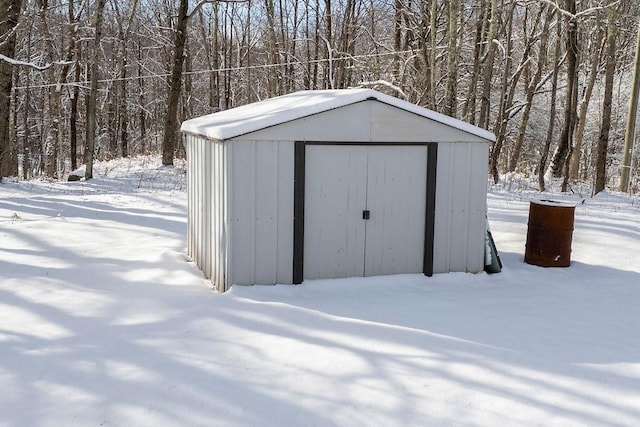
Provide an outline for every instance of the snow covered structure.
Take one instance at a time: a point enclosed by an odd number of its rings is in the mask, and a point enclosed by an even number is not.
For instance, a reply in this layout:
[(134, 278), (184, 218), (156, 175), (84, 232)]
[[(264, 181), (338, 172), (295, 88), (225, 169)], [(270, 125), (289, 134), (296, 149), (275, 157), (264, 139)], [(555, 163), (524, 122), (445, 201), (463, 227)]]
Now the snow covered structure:
[(188, 163), (188, 254), (220, 291), (224, 292), (233, 284), (297, 284), (306, 279), (314, 279), (406, 273), (479, 272), (484, 269), (488, 145), (496, 138), (490, 132), (370, 89), (347, 89), (297, 92), (186, 121), (181, 125)]

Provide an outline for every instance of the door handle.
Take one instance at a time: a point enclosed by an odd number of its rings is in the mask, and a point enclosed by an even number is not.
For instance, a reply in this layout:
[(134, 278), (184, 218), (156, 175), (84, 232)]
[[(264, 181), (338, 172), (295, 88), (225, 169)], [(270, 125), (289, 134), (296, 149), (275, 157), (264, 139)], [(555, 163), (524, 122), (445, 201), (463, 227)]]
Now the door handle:
[(362, 215), (362, 219), (365, 220), (369, 220), (370, 218), (370, 211), (368, 210), (363, 210)]

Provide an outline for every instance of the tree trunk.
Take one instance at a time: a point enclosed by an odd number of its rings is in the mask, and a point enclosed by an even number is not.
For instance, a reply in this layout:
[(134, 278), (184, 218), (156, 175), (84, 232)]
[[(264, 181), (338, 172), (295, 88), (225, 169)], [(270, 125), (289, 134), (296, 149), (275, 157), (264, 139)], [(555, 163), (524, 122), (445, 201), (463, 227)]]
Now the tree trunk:
[[(498, 183), (499, 179), (498, 160), (506, 137), (505, 132), (507, 117), (507, 113), (509, 77), (511, 71), (512, 55), (511, 57), (512, 39), (512, 30), (513, 20), (510, 20), (508, 26), (506, 37), (507, 41), (507, 46), (505, 54), (505, 63), (501, 83), (500, 104), (494, 128), (494, 132), (496, 136), (496, 142), (492, 145), (489, 157), (489, 171), (492, 176), (494, 183)], [(515, 6), (514, 2), (511, 11), (512, 15)]]
[[(287, 69), (287, 73), (288, 91), (292, 91), (296, 89), (296, 80), (294, 64), (291, 60), (287, 61), (290, 63)], [(298, 0), (294, 0), (293, 8), (294, 10), (293, 23), (294, 21), (294, 27), (292, 30), (292, 34), (298, 34), (299, 30), (299, 26), (301, 25), (301, 20), (298, 19), (299, 4)], [(297, 53), (297, 41), (294, 36), (291, 41), (289, 54), (288, 58), (292, 58), (296, 57)]]
[(491, 0), (491, 5), (488, 18), (489, 20), (489, 31), (486, 39), (487, 45), (487, 51), (483, 65), (482, 88), (480, 112), (478, 123), (479, 126), (485, 129), (489, 129), (489, 113), (492, 83), (492, 77), (494, 64), (495, 50), (494, 40), (497, 32), (497, 15), (498, 13), (497, 0)]
[[(217, 105), (214, 100), (215, 100), (216, 86), (217, 66), (213, 65), (212, 48), (216, 50), (215, 56), (217, 53), (217, 43), (215, 39), (211, 42), (209, 41), (210, 35), (205, 24), (204, 15), (201, 8), (198, 12), (199, 23), (199, 27), (204, 46), (204, 53), (207, 66), (212, 70), (216, 70), (216, 71), (209, 73), (208, 80), (209, 80), (208, 101), (209, 112), (214, 112)], [(217, 33), (217, 26), (215, 26), (213, 35)]]
[(138, 113), (139, 117), (140, 135), (140, 154), (147, 155), (147, 128), (146, 119), (145, 96), (144, 97), (145, 87), (143, 75), (142, 52), (141, 40), (139, 41), (138, 48), (138, 65), (137, 69), (138, 83), (138, 99), (139, 109)]
[(607, 16), (608, 20), (607, 27), (607, 50), (605, 74), (605, 88), (603, 104), (602, 121), (600, 135), (598, 140), (597, 149), (596, 174), (594, 192), (596, 194), (604, 190), (606, 182), (607, 162), (607, 154), (609, 135), (611, 124), (611, 118), (613, 91), (616, 63), (617, 14), (615, 6), (607, 9)]
[[(48, 122), (44, 144), (45, 158), (44, 173), (47, 178), (55, 178), (57, 170), (56, 157), (58, 145), (60, 109), (61, 104), (59, 88), (53, 87), (47, 87), (48, 95)], [(55, 60), (55, 47), (48, 20), (46, 13), (49, 8), (48, 0), (38, 0), (38, 15), (42, 29), (46, 61), (52, 64)], [(52, 83), (56, 81), (55, 72), (55, 68), (51, 67), (45, 72), (48, 81)]]
[(447, 81), (446, 85), (444, 114), (455, 117), (457, 113), (457, 99), (458, 57), (458, 28), (459, 4), (459, 0), (449, 0), (448, 21), (448, 45), (447, 68)]
[(600, 26), (600, 20), (598, 11), (596, 15), (597, 20), (596, 39), (593, 43), (592, 61), (588, 80), (579, 108), (574, 143), (574, 149), (571, 157), (569, 169), (569, 178), (572, 180), (577, 180), (579, 176), (580, 162), (582, 155), (582, 144), (586, 123), (587, 113), (594, 86), (598, 76), (599, 66), (601, 59), (602, 45), (602, 41), (604, 37), (604, 33)]
[[(70, 92), (69, 133), (69, 156), (71, 159), (71, 171), (78, 169), (78, 99), (80, 95), (80, 89), (76, 83)], [(68, 54), (69, 61), (75, 55), (74, 74), (74, 82), (80, 82), (80, 51), (77, 44), (77, 24), (78, 18), (75, 11), (74, 0), (69, 0), (69, 33), (71, 37)]]
[[(342, 59), (338, 63), (338, 67), (337, 72), (338, 76), (337, 80), (338, 88), (345, 88), (350, 86), (353, 67), (353, 61), (349, 56), (353, 54), (352, 48), (355, 42), (354, 37), (354, 29), (357, 25), (355, 14), (355, 8), (356, 2), (353, 0), (346, 0), (345, 11), (344, 10), (343, 20), (340, 37), (340, 46)], [(394, 73), (394, 77), (399, 83), (402, 79), (397, 69)], [(399, 16), (402, 17), (402, 12)]]
[(576, 2), (575, 0), (566, 0), (566, 11), (575, 16), (567, 18), (566, 60), (567, 62), (567, 83), (563, 127), (550, 166), (550, 171), (553, 177), (561, 177), (566, 159), (574, 140), (574, 134), (576, 121), (577, 79), (577, 58), (578, 52), (577, 31)]
[[(13, 89), (12, 94), (11, 106), (15, 106), (12, 108), (12, 115), (10, 125), (10, 133), (9, 138), (11, 149), (9, 154), (11, 159), (15, 162), (15, 171), (14, 175), (18, 176), (19, 168), (18, 160), (19, 150), (18, 129), (17, 127), (19, 119), (19, 108), (15, 107), (18, 105), (18, 91)], [(14, 88), (20, 87), (20, 72), (14, 73), (15, 80), (13, 84)]]
[(120, 13), (120, 9), (117, 2), (114, 2), (114, 9), (116, 13), (118, 25), (118, 37), (120, 54), (118, 58), (119, 79), (117, 85), (116, 93), (118, 93), (118, 103), (117, 108), (118, 120), (116, 128), (119, 129), (120, 151), (121, 157), (128, 157), (129, 153), (129, 112), (127, 106), (127, 47), (130, 31), (137, 8), (138, 0), (134, 0), (130, 7), (129, 15), (126, 22), (126, 28), (123, 24), (124, 16)]
[(305, 11), (305, 37), (306, 67), (306, 71), (304, 77), (304, 89), (309, 90), (313, 87), (311, 85), (312, 79), (312, 69), (318, 66), (316, 62), (312, 68), (312, 60), (311, 49), (312, 39), (310, 36), (311, 32), (310, 11), (310, 5), (309, 0), (306, 0), (305, 3), (306, 6)]
[[(74, 2), (71, 0), (68, 5), (68, 22), (67, 26), (68, 42), (63, 58), (65, 62), (56, 78), (55, 68), (51, 66), (45, 73), (49, 82), (56, 84), (47, 88), (49, 105), (48, 119), (49, 123), (45, 139), (45, 163), (44, 172), (46, 177), (53, 178), (57, 176), (58, 170), (57, 157), (64, 159), (65, 148), (62, 143), (61, 124), (63, 120), (62, 107), (62, 86), (65, 82), (76, 50), (77, 30), (77, 18), (74, 11)], [(52, 65), (56, 59), (56, 48), (53, 35), (50, 30), (49, 21), (46, 14), (49, 9), (49, 0), (38, 0), (37, 4), (39, 8), (38, 15), (40, 20), (46, 59)]]
[[(118, 148), (118, 123), (119, 125), (118, 114), (116, 105), (118, 102), (118, 89), (117, 91), (118, 84), (109, 87), (107, 95), (107, 103), (106, 107), (107, 121), (107, 127), (106, 132), (108, 136), (108, 158), (112, 159), (117, 156)], [(114, 69), (116, 65), (110, 64), (109, 69)]]
[(128, 119), (129, 112), (127, 106), (127, 99), (126, 80), (127, 76), (126, 71), (126, 51), (122, 53), (124, 57), (120, 75), (120, 80), (119, 84), (120, 88), (120, 104), (118, 109), (120, 120), (120, 141), (121, 157), (125, 158), (129, 156), (129, 117)]
[(222, 55), (223, 57), (224, 79), (224, 90), (223, 95), (224, 97), (223, 108), (228, 109), (232, 107), (231, 102), (231, 77), (232, 55), (232, 47), (235, 42), (233, 35), (233, 31), (229, 28), (231, 25), (228, 19), (228, 12), (229, 3), (227, 3), (225, 7), (227, 11), (224, 15), (222, 26), (223, 30), (223, 35), (222, 39), (224, 44)]
[(268, 85), (268, 92), (270, 96), (279, 95), (277, 88), (278, 86), (278, 81), (277, 77), (278, 71), (274, 65), (279, 63), (278, 59), (275, 23), (275, 10), (273, 0), (265, 0), (265, 4), (267, 23), (267, 48), (268, 64), (272, 66), (267, 67)]
[(402, 0), (394, 0), (394, 44), (393, 67), (393, 77), (395, 81), (400, 81), (400, 68), (401, 58), (399, 53), (401, 49), (402, 29), (402, 12), (403, 4)]
[(429, 22), (430, 32), (429, 43), (430, 41), (429, 72), (429, 107), (434, 110), (437, 110), (436, 82), (437, 78), (436, 73), (437, 49), (437, 18), (438, 2), (434, 0), (430, 2)]
[(96, 109), (98, 89), (98, 69), (100, 54), (100, 45), (102, 36), (103, 14), (106, 0), (98, 0), (96, 7), (96, 15), (94, 45), (93, 56), (91, 60), (91, 78), (89, 95), (87, 101), (87, 107), (85, 149), (85, 180), (93, 178), (93, 166), (95, 145), (96, 121)]
[[(508, 169), (509, 172), (514, 172), (518, 165), (525, 139), (527, 125), (529, 120), (535, 94), (542, 79), (542, 74), (547, 61), (547, 54), (550, 23), (553, 17), (553, 11), (550, 7), (545, 19), (540, 37), (539, 50), (537, 61), (537, 67), (534, 75), (526, 86), (526, 104), (523, 111), (512, 154), (509, 160)], [(532, 29), (537, 32), (537, 26)]]
[[(31, 113), (31, 105), (30, 68), (28, 68), (26, 72), (26, 86), (24, 98), (23, 125), (24, 133), (22, 143), (22, 151), (23, 155), (22, 164), (22, 178), (26, 180), (30, 177), (31, 163), (30, 157), (31, 147), (30, 123)], [(32, 27), (30, 27), (27, 36), (27, 61), (31, 61), (31, 47)]]
[(335, 89), (335, 83), (333, 73), (333, 60), (332, 62), (333, 54), (332, 50), (333, 48), (333, 36), (332, 9), (331, 0), (324, 0), (325, 6), (325, 35), (326, 39), (327, 59), (328, 59), (325, 76), (325, 81), (328, 82), (328, 89)]
[[(71, 94), (71, 108), (69, 120), (70, 145), (71, 167), (72, 171), (77, 169), (77, 124), (78, 112), (79, 90), (79, 86), (74, 84)], [(80, 67), (79, 58), (76, 59), (74, 81), (80, 81)]]
[(554, 56), (554, 63), (550, 104), (549, 119), (549, 125), (544, 145), (538, 167), (538, 179), (539, 191), (543, 193), (546, 189), (545, 180), (545, 173), (548, 156), (555, 130), (555, 125), (556, 105), (558, 81), (562, 54), (561, 43), (561, 35), (562, 27), (559, 19), (556, 23), (556, 42)]
[[(14, 67), (7, 62), (0, 60), (0, 178), (17, 174), (17, 150), (13, 147), (9, 134), (11, 115), (11, 94), (13, 86), (13, 73)], [(15, 57), (15, 48), (16, 36), (15, 32), (22, 6), (22, 0), (10, 0), (1, 2), (0, 13), (0, 34), (3, 38), (0, 44), (0, 54), (10, 58)]]
[(163, 165), (173, 165), (175, 146), (175, 142), (178, 131), (178, 127), (177, 112), (181, 94), (182, 80), (182, 72), (184, 60), (184, 55), (187, 33), (186, 34), (188, 15), (188, 0), (180, 0), (177, 24), (174, 42), (173, 67), (171, 76), (169, 92), (167, 98), (167, 112), (165, 122), (163, 135), (162, 150), (163, 157), (162, 161)]
[[(501, 102), (495, 126), (496, 141), (493, 146), (490, 154), (489, 165), (489, 169), (496, 184), (499, 178), (498, 162), (506, 137), (508, 124), (512, 117), (511, 111), (516, 89), (521, 75), (529, 58), (530, 44), (528, 44), (523, 53), (520, 63), (515, 72), (511, 75), (511, 69), (513, 45), (512, 27), (513, 23), (510, 19), (507, 28), (507, 36), (506, 60), (502, 80)], [(514, 2), (508, 15), (513, 16), (516, 5)]]
[(219, 40), (218, 36), (219, 28), (219, 5), (217, 1), (213, 5), (214, 20), (213, 37), (212, 65), (214, 70), (217, 70), (212, 74), (213, 80), (209, 82), (212, 87), (213, 98), (211, 104), (215, 111), (220, 110), (220, 75), (218, 71), (219, 67), (219, 58), (220, 54), (219, 49)]
[(473, 64), (471, 74), (471, 79), (463, 109), (463, 115), (468, 123), (475, 124), (476, 120), (476, 104), (478, 83), (480, 72), (480, 58), (482, 50), (482, 40), (485, 28), (485, 22), (486, 4), (485, 0), (480, 0), (479, 11), (476, 23), (476, 27), (474, 47)]
[(633, 80), (625, 133), (625, 140), (623, 152), (623, 157), (621, 171), (620, 191), (627, 192), (629, 188), (629, 180), (632, 154), (635, 136), (636, 121), (640, 91), (640, 21), (639, 21), (636, 45), (635, 62), (633, 74)]

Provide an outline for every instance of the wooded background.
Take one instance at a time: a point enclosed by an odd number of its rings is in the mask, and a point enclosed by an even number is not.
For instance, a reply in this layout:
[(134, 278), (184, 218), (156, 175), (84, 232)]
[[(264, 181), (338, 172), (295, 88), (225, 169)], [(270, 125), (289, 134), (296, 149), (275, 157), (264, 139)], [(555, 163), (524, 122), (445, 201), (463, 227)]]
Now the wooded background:
[[(184, 154), (178, 129), (183, 120), (302, 89), (370, 87), (485, 128), (497, 134), (488, 160), (493, 180), (510, 171), (538, 178), (540, 189), (544, 189), (544, 176), (564, 177), (565, 186), (576, 180), (592, 184), (595, 193), (606, 187), (619, 189), (637, 42), (640, 4), (637, 0), (269, 0), (224, 1), (147, 0), (0, 0), (0, 176), (61, 178), (85, 162), (89, 179), (93, 160), (163, 151), (164, 165)], [(630, 166), (631, 191), (639, 191), (638, 158)]]

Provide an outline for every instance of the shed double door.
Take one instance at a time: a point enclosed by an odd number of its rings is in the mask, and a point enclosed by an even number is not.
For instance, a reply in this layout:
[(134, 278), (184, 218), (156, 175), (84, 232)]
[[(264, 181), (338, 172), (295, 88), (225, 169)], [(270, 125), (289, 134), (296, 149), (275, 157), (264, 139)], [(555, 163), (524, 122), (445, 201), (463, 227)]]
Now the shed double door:
[(427, 146), (347, 145), (307, 145), (305, 156), (304, 258), (304, 279), (313, 279), (381, 275), (403, 273), (419, 273), (423, 271), (426, 187)]

